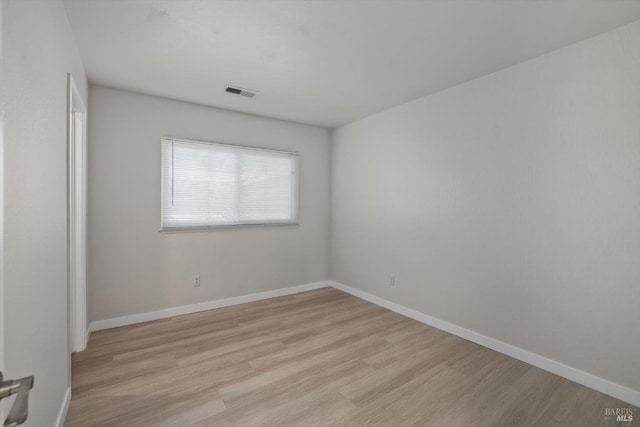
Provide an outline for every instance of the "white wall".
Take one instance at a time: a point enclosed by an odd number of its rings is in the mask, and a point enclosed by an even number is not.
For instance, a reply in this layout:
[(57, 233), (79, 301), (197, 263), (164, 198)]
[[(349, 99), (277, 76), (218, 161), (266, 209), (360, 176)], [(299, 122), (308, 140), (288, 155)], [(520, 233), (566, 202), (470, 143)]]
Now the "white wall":
[(3, 93), (4, 115), (4, 231), (3, 265), (5, 336), (5, 374), (8, 379), (35, 374), (35, 384), (29, 404), (30, 414), (25, 426), (54, 426), (69, 384), (67, 257), (66, 159), (67, 105), (67, 72), (72, 72), (85, 99), (87, 91), (85, 75), (71, 32), (63, 5), (57, 1), (3, 1), (2, 26), (4, 47)]
[[(630, 25), (334, 130), (332, 192), (331, 279), (640, 391), (640, 161), (640, 21)], [(396, 287), (388, 287), (389, 275), (396, 274)]]
[[(326, 129), (200, 106), (91, 85), (89, 98), (88, 269), (89, 318), (93, 321), (315, 282), (328, 279), (329, 168), (330, 152), (329, 133)], [(249, 228), (204, 232), (160, 233), (160, 140), (163, 135), (300, 151), (300, 226)], [(201, 274), (201, 287), (195, 288), (191, 283), (193, 274)]]

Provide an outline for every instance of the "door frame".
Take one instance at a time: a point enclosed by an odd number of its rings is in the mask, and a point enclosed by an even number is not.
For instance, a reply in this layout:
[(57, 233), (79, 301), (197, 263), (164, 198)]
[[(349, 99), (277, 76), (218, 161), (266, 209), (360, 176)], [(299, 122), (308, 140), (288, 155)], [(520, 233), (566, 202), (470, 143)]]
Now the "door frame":
[[(3, 34), (2, 25), (0, 25), (0, 312), (4, 313), (4, 214), (4, 121), (5, 105), (6, 101), (3, 95), (5, 81), (3, 73), (4, 68), (3, 57)], [(4, 315), (0, 315), (0, 371), (4, 373)], [(0, 404), (0, 422), (4, 421), (4, 404)], [(0, 0), (0, 23), (3, 23), (2, 7), (3, 9), (3, 0)]]
[(68, 266), (69, 306), (69, 338), (70, 352), (84, 351), (88, 340), (87, 317), (86, 279), (87, 253), (87, 173), (86, 169), (87, 159), (87, 110), (72, 75), (68, 72), (67, 157), (67, 168)]

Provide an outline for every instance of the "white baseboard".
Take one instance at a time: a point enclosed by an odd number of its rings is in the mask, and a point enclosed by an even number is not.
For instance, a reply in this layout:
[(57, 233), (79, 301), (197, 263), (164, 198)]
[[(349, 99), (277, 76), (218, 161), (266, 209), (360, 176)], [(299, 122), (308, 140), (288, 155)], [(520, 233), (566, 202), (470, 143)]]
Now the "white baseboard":
[(86, 332), (82, 338), (82, 339), (77, 342), (73, 343), (74, 347), (72, 350), (73, 353), (80, 352), (86, 350), (90, 335), (91, 332), (89, 328), (90, 324), (87, 328)]
[(561, 363), (512, 345), (414, 310), (371, 294), (334, 281), (328, 281), (329, 285), (335, 288), (428, 325), (460, 337), (527, 363), (580, 384), (616, 398), (636, 406), (640, 406), (640, 392)]
[(107, 329), (150, 321), (187, 314), (219, 308), (261, 300), (283, 296), (317, 289), (329, 286), (326, 281), (321, 281), (307, 284), (241, 296), (183, 306), (175, 307), (149, 312), (96, 321), (91, 322), (89, 326), (89, 332)]
[(65, 393), (65, 395), (58, 415), (54, 427), (64, 427), (65, 422), (71, 399), (71, 389), (72, 388), (68, 387)]

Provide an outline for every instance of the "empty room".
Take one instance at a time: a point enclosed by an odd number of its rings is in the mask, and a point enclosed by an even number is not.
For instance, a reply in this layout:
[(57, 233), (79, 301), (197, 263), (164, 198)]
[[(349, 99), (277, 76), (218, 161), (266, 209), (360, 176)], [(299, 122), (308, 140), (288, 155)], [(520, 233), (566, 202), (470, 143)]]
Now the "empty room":
[(640, 0), (0, 0), (0, 421), (5, 426), (48, 427), (401, 427), (640, 427)]

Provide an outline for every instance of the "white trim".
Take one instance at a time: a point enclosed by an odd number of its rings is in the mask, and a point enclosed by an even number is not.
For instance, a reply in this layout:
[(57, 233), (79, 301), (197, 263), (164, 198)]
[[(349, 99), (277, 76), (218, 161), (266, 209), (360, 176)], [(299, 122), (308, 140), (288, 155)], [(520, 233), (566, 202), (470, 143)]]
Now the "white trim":
[(597, 376), (523, 349), (431, 316), (371, 294), (334, 281), (329, 281), (328, 285), (367, 301), (421, 322), (509, 356), (570, 380), (636, 406), (640, 406), (640, 392)]
[(256, 228), (273, 227), (297, 227), (301, 224), (296, 220), (291, 222), (253, 223), (226, 224), (203, 226), (166, 227), (157, 230), (161, 233), (180, 233), (201, 232), (224, 231), (232, 229)]
[[(69, 72), (67, 76), (68, 84), (67, 159), (67, 203), (68, 247), (67, 252), (68, 258), (69, 306), (70, 344), (72, 353), (86, 349), (86, 330), (87, 320), (86, 297), (86, 252), (87, 244), (86, 237), (87, 231), (86, 220), (87, 186), (86, 166), (87, 160), (87, 109), (72, 76)], [(79, 127), (81, 134), (75, 134)]]
[(64, 398), (58, 415), (54, 427), (64, 427), (68, 410), (70, 405), (71, 397), (71, 389), (69, 386), (66, 390)]
[(91, 332), (160, 319), (224, 307), (272, 298), (304, 292), (329, 286), (326, 281), (321, 281), (307, 284), (241, 296), (183, 306), (175, 307), (149, 312), (90, 322), (89, 331)]

